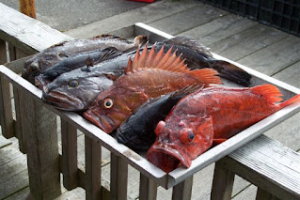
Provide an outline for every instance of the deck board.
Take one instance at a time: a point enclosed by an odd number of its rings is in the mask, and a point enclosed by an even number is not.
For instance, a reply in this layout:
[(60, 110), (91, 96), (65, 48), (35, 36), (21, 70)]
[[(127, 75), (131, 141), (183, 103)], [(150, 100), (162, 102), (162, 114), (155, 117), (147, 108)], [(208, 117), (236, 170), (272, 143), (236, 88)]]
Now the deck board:
[(11, 145), (6, 146), (0, 149), (0, 170), (1, 168), (0, 175), (1, 179), (0, 180), (0, 199), (10, 196), (16, 192), (28, 186), (29, 184), (27, 168), (26, 156), (21, 153)]
[(259, 24), (256, 25), (239, 33), (235, 34), (209, 46), (213, 52), (235, 61), (248, 56), (252, 54), (257, 51), (267, 47), (268, 46), (285, 38), (289, 35), (285, 33), (276, 29)]

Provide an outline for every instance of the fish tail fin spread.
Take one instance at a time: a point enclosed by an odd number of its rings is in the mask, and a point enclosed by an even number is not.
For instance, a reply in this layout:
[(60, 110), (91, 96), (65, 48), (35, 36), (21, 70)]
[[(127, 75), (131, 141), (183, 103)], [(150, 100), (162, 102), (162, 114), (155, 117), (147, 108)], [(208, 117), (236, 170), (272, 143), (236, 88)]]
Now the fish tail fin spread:
[(218, 75), (221, 77), (233, 82), (244, 86), (248, 86), (250, 85), (250, 81), (252, 77), (251, 75), (242, 69), (229, 62), (222, 60), (212, 60), (212, 68), (216, 69), (220, 74)]
[(152, 47), (150, 51), (148, 51), (146, 44), (141, 54), (140, 53), (139, 48), (134, 57), (133, 61), (129, 61), (127, 67), (127, 71), (125, 72), (132, 72), (135, 70), (146, 68), (157, 68), (170, 71), (186, 73), (190, 73), (190, 71), (184, 63), (184, 59), (183, 61), (180, 56), (176, 56), (176, 52), (175, 50), (172, 54), (172, 48), (169, 49), (165, 54), (162, 46), (161, 50), (157, 53), (155, 51), (155, 45)]
[(206, 68), (204, 69), (199, 69), (191, 71), (190, 74), (194, 77), (198, 79), (207, 86), (210, 84), (222, 84), (222, 82), (219, 76), (218, 77), (218, 72), (212, 69)]
[(300, 104), (300, 94), (297, 95), (291, 98), (280, 104), (281, 108), (283, 108), (294, 103), (296, 103)]
[(252, 92), (255, 94), (260, 95), (267, 99), (267, 101), (271, 104), (279, 103), (282, 99), (281, 97), (283, 96), (279, 89), (275, 86), (270, 84), (266, 84), (258, 86), (252, 88)]

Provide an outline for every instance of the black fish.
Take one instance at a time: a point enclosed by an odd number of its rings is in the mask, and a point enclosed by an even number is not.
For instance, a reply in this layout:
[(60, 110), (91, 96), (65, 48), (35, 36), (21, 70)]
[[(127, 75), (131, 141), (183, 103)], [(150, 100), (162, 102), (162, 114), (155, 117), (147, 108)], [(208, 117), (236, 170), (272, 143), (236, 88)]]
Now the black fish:
[(155, 51), (158, 52), (164, 45), (164, 51), (168, 51), (171, 47), (174, 52), (175, 50), (177, 55), (181, 55), (185, 60), (185, 62), (190, 69), (209, 68), (213, 68), (219, 72), (219, 76), (223, 78), (238, 84), (245, 86), (249, 86), (252, 76), (248, 73), (242, 69), (229, 62), (222, 60), (215, 59), (210, 51), (203, 45), (198, 43), (197, 41), (187, 37), (182, 36), (178, 36), (161, 42), (157, 42), (155, 45)]
[(160, 120), (164, 120), (171, 110), (176, 103), (185, 96), (189, 94), (198, 89), (201, 86), (191, 86), (159, 97), (150, 99), (141, 106), (124, 122), (121, 125), (116, 131), (116, 135), (117, 141), (135, 150), (148, 150), (155, 140), (156, 136), (154, 130), (157, 124)]

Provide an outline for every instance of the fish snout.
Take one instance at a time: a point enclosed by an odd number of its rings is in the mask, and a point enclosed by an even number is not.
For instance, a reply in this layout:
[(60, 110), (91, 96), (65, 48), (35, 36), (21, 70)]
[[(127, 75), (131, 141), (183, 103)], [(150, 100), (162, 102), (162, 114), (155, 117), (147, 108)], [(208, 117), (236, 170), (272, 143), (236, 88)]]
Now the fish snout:
[(112, 120), (107, 116), (101, 114), (96, 111), (91, 110), (87, 110), (87, 111), (83, 113), (83, 116), (88, 120), (97, 126), (105, 132), (107, 133), (111, 133), (114, 129), (114, 124), (113, 120)]
[(188, 157), (187, 153), (178, 148), (175, 144), (169, 145), (171, 144), (168, 144), (160, 143), (156, 141), (151, 147), (147, 153), (146, 157), (150, 162), (164, 171), (168, 173), (180, 166), (183, 166), (187, 168), (190, 167), (191, 163), (191, 159)]

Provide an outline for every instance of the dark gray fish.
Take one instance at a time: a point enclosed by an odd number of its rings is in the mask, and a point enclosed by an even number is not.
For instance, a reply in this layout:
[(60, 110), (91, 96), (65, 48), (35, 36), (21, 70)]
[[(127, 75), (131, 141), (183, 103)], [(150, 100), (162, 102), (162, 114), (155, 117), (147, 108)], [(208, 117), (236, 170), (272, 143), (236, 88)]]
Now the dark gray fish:
[(85, 52), (70, 58), (67, 58), (59, 62), (47, 69), (39, 75), (46, 79), (53, 80), (57, 77), (63, 73), (82, 67), (88, 64), (89, 65), (93, 65), (118, 56), (122, 54), (123, 53), (113, 47), (109, 47), (105, 49), (101, 49), (93, 51)]
[(199, 89), (199, 86), (191, 86), (159, 97), (150, 99), (141, 106), (124, 122), (121, 125), (116, 131), (116, 135), (117, 141), (135, 150), (141, 151), (148, 150), (155, 140), (156, 136), (154, 131), (158, 122), (165, 119), (173, 107), (180, 99), (198, 89)]
[(142, 35), (136, 37), (133, 42), (127, 40), (119, 37), (108, 35), (104, 35), (89, 39), (75, 39), (70, 41), (66, 41), (50, 47), (35, 55), (25, 63), (24, 68), (22, 73), (22, 77), (26, 79), (34, 85), (35, 77), (39, 75), (39, 74), (55, 64), (67, 58), (73, 57), (85, 52), (89, 52), (100, 49), (104, 49), (108, 47), (114, 47), (120, 51), (125, 52), (136, 49), (140, 45), (144, 45), (147, 41), (147, 37)]
[(123, 54), (115, 58), (105, 61), (93, 66), (87, 66), (68, 72), (62, 74), (53, 81), (49, 83), (42, 82), (46, 79), (38, 79), (41, 77), (37, 77), (37, 79), (43, 87), (43, 98), (44, 102), (52, 105), (58, 109), (62, 110), (71, 111), (82, 111), (86, 109), (95, 99), (99, 93), (103, 91), (112, 85), (113, 81), (125, 73), (125, 69), (127, 65), (129, 57), (135, 53), (126, 53), (128, 54)]
[(205, 46), (190, 38), (183, 36), (179, 36), (160, 42), (155, 43), (155, 51), (158, 52), (164, 45), (164, 50), (167, 51), (172, 47), (172, 51), (176, 51), (176, 55), (181, 55), (185, 60), (185, 62), (190, 69), (213, 68), (219, 72), (219, 76), (223, 78), (238, 84), (245, 86), (249, 86), (252, 76), (248, 73), (242, 69), (226, 61), (222, 60), (215, 59), (210, 51)]

